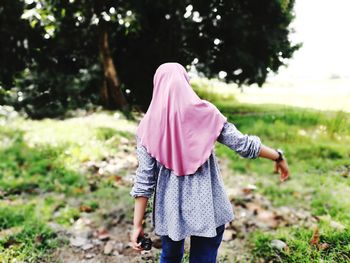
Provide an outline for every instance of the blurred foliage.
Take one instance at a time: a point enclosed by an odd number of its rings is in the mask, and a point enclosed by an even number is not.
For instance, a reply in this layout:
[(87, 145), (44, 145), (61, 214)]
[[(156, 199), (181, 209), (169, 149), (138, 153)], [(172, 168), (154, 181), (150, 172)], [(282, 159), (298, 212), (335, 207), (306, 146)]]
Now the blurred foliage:
[(201, 80), (191, 81), (191, 85), (193, 89), (200, 98), (211, 102), (212, 103), (217, 104), (215, 103), (231, 102), (231, 103), (236, 101), (236, 97), (232, 94), (222, 93), (217, 92), (214, 86), (210, 84), (211, 83), (206, 81), (203, 79), (199, 79)]
[(218, 76), (219, 72), (224, 71), (225, 81), (246, 84), (257, 83), (262, 86), (269, 71), (275, 72), (290, 58), (300, 44), (292, 45), (287, 37), (291, 30), (289, 26), (293, 18), (293, 11), (294, 0), (264, 0), (224, 1), (220, 0), (202, 1), (185, 0), (181, 1), (122, 1), (98, 0), (94, 1), (54, 0), (2, 0), (0, 8), (0, 103), (13, 105), (17, 109), (23, 109), (31, 116), (37, 118), (61, 115), (69, 109), (101, 104), (99, 89), (103, 79), (103, 73), (99, 60), (98, 39), (99, 24), (103, 23), (108, 33), (112, 56), (121, 82), (121, 89), (130, 104), (138, 105), (146, 111), (152, 95), (152, 80), (155, 69), (163, 62), (176, 61), (184, 65), (192, 65), (209, 78)]

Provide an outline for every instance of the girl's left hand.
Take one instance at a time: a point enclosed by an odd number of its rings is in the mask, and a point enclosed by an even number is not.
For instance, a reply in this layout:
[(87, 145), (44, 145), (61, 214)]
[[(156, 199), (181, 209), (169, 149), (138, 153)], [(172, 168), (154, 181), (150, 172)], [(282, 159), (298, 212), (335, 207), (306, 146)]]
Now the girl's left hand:
[(275, 171), (276, 173), (280, 173), (280, 181), (282, 182), (288, 179), (290, 174), (288, 164), (286, 160), (285, 159), (283, 160), (275, 163)]
[(134, 227), (130, 238), (131, 240), (132, 245), (133, 249), (140, 251), (144, 249), (141, 246), (141, 242), (137, 243), (137, 239), (139, 235), (142, 236), (144, 236), (144, 232), (142, 226), (138, 226), (140, 227)]

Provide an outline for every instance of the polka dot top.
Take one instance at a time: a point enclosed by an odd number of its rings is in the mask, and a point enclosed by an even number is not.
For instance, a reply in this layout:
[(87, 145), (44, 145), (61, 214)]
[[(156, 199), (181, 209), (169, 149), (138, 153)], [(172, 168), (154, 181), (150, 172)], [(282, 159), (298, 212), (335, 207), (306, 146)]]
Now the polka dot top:
[[(134, 184), (129, 194), (133, 197), (143, 196), (149, 198), (153, 197), (153, 213), (152, 220), (155, 232), (157, 236), (165, 235), (169, 236), (172, 240), (177, 241), (181, 240), (191, 235), (210, 237), (216, 236), (216, 228), (221, 225), (228, 223), (235, 218), (231, 204), (226, 193), (218, 164), (214, 150), (204, 164), (198, 168), (194, 174), (182, 176), (178, 176), (161, 164), (147, 152), (146, 148), (140, 143), (140, 140), (136, 134), (137, 145), (136, 149), (138, 160), (138, 167), (134, 179)], [(219, 142), (227, 146), (243, 157), (253, 159), (259, 156), (261, 146), (261, 142), (260, 138), (254, 135), (242, 134), (231, 122), (226, 122), (217, 140)]]

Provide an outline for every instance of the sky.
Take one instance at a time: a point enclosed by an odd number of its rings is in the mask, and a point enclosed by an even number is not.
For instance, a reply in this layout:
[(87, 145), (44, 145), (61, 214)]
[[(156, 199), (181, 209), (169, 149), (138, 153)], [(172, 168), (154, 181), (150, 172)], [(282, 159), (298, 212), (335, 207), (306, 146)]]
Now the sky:
[(328, 78), (331, 76), (337, 76), (346, 78), (350, 78), (350, 0), (296, 0), (294, 9), (296, 17), (291, 26), (296, 32), (290, 35), (291, 42), (303, 42), (303, 47), (296, 52), (291, 60), (289, 60), (287, 68), (281, 68), (277, 76), (272, 78), (310, 78), (319, 79)]

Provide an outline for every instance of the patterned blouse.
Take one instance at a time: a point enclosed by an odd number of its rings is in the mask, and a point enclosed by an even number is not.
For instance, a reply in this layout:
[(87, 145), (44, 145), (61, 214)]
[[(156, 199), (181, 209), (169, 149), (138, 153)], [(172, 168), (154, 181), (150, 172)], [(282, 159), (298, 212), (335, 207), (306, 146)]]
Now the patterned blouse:
[[(134, 179), (134, 184), (130, 192), (131, 197), (145, 196), (143, 197), (151, 198), (154, 192), (153, 207), (153, 213), (152, 220), (156, 236), (167, 235), (173, 240), (177, 241), (181, 240), (191, 235), (210, 237), (216, 236), (216, 228), (221, 225), (228, 223), (235, 218), (231, 204), (226, 193), (217, 160), (213, 150), (207, 161), (193, 174), (184, 176), (177, 176), (169, 169), (165, 167), (149, 154), (136, 134), (135, 138), (137, 142), (136, 150), (139, 164)], [(260, 138), (254, 135), (242, 134), (231, 122), (226, 122), (217, 140), (219, 142), (227, 146), (243, 157), (253, 159), (258, 158), (261, 148), (261, 142)]]

